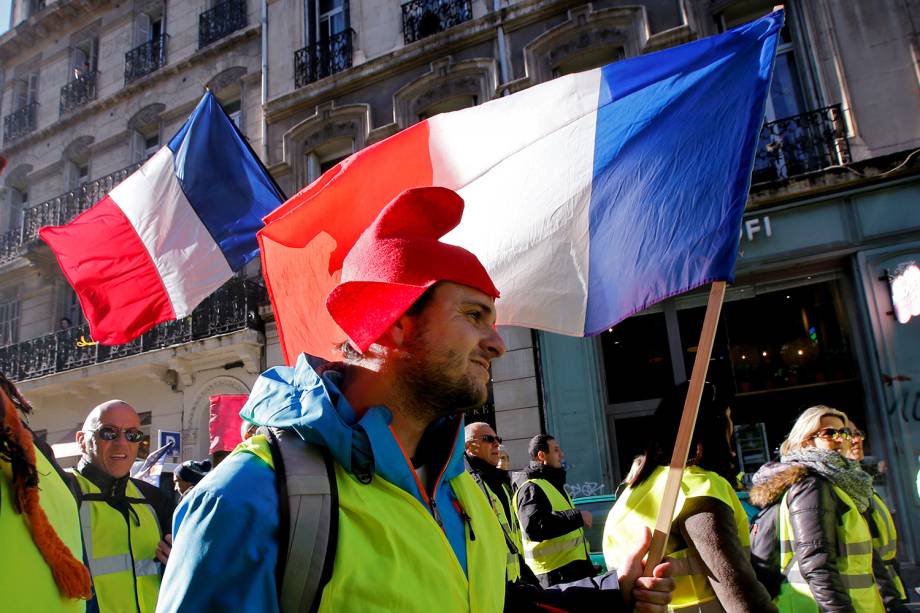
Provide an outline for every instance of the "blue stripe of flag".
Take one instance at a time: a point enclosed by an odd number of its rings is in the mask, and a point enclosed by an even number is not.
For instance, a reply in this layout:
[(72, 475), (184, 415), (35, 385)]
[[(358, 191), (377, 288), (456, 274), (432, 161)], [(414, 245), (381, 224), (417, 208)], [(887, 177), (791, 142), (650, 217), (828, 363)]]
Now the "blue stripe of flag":
[(781, 10), (762, 19), (720, 35), (659, 52), (611, 64), (603, 68), (597, 119), (592, 191), (589, 213), (589, 276), (585, 334), (595, 334), (663, 299), (715, 280), (732, 280), (740, 236), (739, 231), (750, 182), (756, 144), (762, 122), (778, 36), (784, 20)]
[(175, 171), (185, 196), (223, 253), (233, 271), (237, 271), (259, 253), (256, 234), (263, 226), (262, 218), (277, 207), (283, 199), (274, 182), (238, 132), (211, 92), (208, 91), (184, 125), (167, 144), (175, 158)]

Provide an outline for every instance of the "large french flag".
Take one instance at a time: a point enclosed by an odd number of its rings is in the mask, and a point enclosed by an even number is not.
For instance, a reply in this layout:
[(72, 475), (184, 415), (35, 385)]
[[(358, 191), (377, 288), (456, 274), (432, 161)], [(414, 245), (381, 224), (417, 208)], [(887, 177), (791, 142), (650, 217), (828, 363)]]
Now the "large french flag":
[(186, 122), (170, 142), (99, 202), (66, 225), (42, 228), (38, 233), (54, 252), (63, 272), (77, 294), (94, 340), (107, 345), (128, 342), (158, 323), (184, 317), (259, 252), (255, 233), (263, 226), (262, 218), (283, 201), (281, 192), (211, 92), (207, 92)]
[(335, 344), (346, 338), (326, 312), (323, 300), (338, 280), (344, 256), (382, 207), (401, 191), (413, 186), (438, 185), (457, 190), (467, 203), (462, 223), (443, 240), (468, 248), (483, 262), (502, 294), (498, 304), (499, 323), (531, 327), (576, 336), (595, 334), (666, 297), (718, 280), (732, 280), (743, 213), (783, 15), (779, 10), (757, 21), (713, 37), (554, 80), (480, 106), (430, 118), (348, 158), (266, 217), (266, 227), (259, 233), (263, 266), (288, 363), (302, 351), (333, 358)]

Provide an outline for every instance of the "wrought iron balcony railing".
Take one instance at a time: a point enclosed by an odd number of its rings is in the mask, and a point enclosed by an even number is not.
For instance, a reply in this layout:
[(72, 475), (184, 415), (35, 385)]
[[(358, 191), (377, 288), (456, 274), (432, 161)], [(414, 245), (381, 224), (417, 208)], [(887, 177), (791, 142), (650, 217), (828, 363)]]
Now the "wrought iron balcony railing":
[(831, 166), (848, 163), (851, 159), (846, 124), (841, 105), (837, 104), (764, 124), (760, 134), (752, 181), (758, 183), (780, 180), (824, 169)]
[(137, 163), (100, 178), (84, 183), (79, 187), (32, 207), (25, 209), (23, 213), (23, 220), (22, 243), (25, 244), (37, 238), (39, 228), (48, 225), (59, 225), (66, 224), (100, 200), (129, 175), (140, 167), (142, 163)]
[(22, 107), (8, 115), (4, 118), (4, 144), (10, 143), (28, 134), (36, 129), (37, 125), (38, 102), (32, 102)]
[(132, 82), (157, 70), (166, 64), (168, 34), (163, 34), (131, 50), (125, 54), (125, 86)]
[(262, 330), (262, 322), (258, 315), (258, 307), (267, 301), (264, 288), (250, 281), (234, 278), (206, 299), (188, 316), (180, 320), (160, 324), (130, 343), (112, 346), (78, 344), (81, 339), (90, 340), (89, 327), (85, 324), (16, 344), (0, 347), (0, 369), (10, 378), (18, 381), (35, 378), (172, 346), (248, 328)]
[(199, 49), (204, 47), (234, 32), (243, 28), (247, 25), (246, 0), (227, 0), (202, 13), (199, 17)]
[(471, 0), (412, 0), (402, 5), (403, 26), (405, 43), (408, 44), (448, 29), (472, 18)]
[(60, 107), (60, 116), (63, 117), (68, 113), (89, 103), (95, 100), (97, 96), (97, 83), (98, 71), (89, 71), (81, 74), (77, 77), (61, 88)]
[(21, 229), (17, 228), (3, 232), (0, 236), (0, 263), (15, 259), (19, 254), (19, 250), (22, 244), (21, 235)]
[(294, 55), (294, 69), (295, 87), (300, 87), (352, 67), (353, 51), (352, 41), (355, 30), (348, 29), (338, 34), (296, 51)]

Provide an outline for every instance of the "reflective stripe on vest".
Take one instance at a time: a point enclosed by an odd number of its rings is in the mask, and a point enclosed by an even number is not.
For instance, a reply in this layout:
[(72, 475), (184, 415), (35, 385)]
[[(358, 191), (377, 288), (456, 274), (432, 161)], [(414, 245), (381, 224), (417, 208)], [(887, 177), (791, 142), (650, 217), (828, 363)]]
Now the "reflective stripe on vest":
[(877, 537), (873, 537), (873, 546), (885, 563), (889, 575), (902, 599), (907, 599), (906, 591), (894, 565), (897, 552), (897, 533), (893, 518), (887, 506), (876, 493), (870, 499), (870, 516), (876, 527)]
[[(527, 564), (535, 574), (542, 575), (562, 567), (577, 560), (590, 559), (583, 528), (579, 527), (567, 533), (554, 538), (543, 541), (533, 541), (529, 539), (526, 533), (522, 532), (523, 555)], [(522, 489), (526, 483), (532, 483), (542, 491), (550, 503), (553, 512), (572, 510), (574, 507), (568, 494), (561, 494), (558, 489), (545, 479), (530, 479), (521, 484)], [(517, 495), (520, 490), (514, 494), (513, 505), (517, 509)]]
[[(838, 487), (832, 486), (834, 493), (846, 505), (847, 511), (837, 520), (837, 538), (838, 546), (837, 571), (851, 599), (854, 610), (860, 613), (885, 612), (872, 572), (872, 547), (871, 534), (865, 518), (861, 515), (850, 497)], [(794, 538), (787, 498), (788, 492), (783, 497), (779, 511), (780, 567), (786, 578), (775, 601), (782, 612), (811, 613), (819, 610), (815, 599), (805, 578), (801, 573), (794, 551)]]
[[(503, 609), (505, 588), (506, 547), (500, 526), (488, 502), (470, 475), (464, 471), (448, 483), (469, 518), (474, 540), (466, 530), (467, 575), (463, 570), (446, 536), (426, 507), (412, 495), (377, 475), (365, 485), (335, 462), (335, 474), (338, 496), (338, 539), (331, 577), (323, 590), (319, 609), (321, 613), (347, 611), (398, 611), (408, 613), (492, 613)], [(247, 452), (259, 457), (274, 470), (268, 442), (259, 434), (239, 445), (233, 453)]]
[[(126, 516), (103, 500), (83, 499), (80, 504), (80, 520), (87, 560), (101, 611), (117, 613), (138, 611), (138, 605), (141, 613), (154, 613), (160, 584), (160, 567), (154, 556), (162, 534), (156, 512), (133, 482), (127, 481), (125, 495), (132, 509)], [(71, 470), (83, 495), (102, 493), (97, 486), (78, 472)]]
[[(619, 497), (610, 512), (604, 527), (603, 550), (608, 568), (612, 568), (636, 546), (635, 540), (646, 527), (654, 531), (668, 473), (667, 467), (658, 467), (636, 488), (626, 488)], [(710, 572), (695, 549), (673, 534), (673, 523), (672, 532), (668, 539), (665, 553), (673, 559), (674, 577), (676, 584), (669, 611), (693, 611), (722, 610), (709, 582)], [(747, 516), (734, 490), (727, 480), (714, 473), (692, 465), (684, 470), (674, 516), (679, 517), (688, 499), (706, 497), (718, 499), (732, 509), (739, 540), (743, 548), (749, 548), (749, 530)]]

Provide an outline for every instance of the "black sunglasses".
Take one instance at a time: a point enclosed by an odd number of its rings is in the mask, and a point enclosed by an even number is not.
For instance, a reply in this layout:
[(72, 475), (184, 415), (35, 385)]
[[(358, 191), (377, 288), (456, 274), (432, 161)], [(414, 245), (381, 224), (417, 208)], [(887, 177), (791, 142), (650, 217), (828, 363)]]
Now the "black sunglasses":
[(104, 441), (115, 441), (123, 431), (126, 440), (130, 443), (139, 443), (144, 439), (145, 435), (141, 430), (135, 429), (123, 429), (116, 426), (108, 425), (104, 425), (93, 431), (89, 431)]
[(500, 444), (504, 441), (500, 436), (487, 435), (483, 435), (477, 438), (482, 441), (491, 444), (496, 442)]
[(813, 438), (821, 437), (820, 438), (840, 440), (849, 440), (853, 435), (852, 431), (848, 428), (823, 428), (814, 434)]

